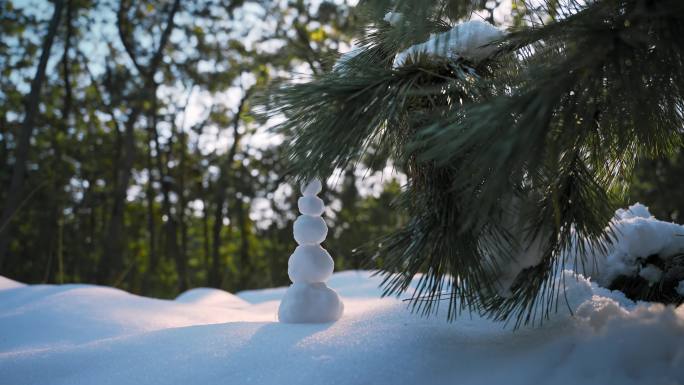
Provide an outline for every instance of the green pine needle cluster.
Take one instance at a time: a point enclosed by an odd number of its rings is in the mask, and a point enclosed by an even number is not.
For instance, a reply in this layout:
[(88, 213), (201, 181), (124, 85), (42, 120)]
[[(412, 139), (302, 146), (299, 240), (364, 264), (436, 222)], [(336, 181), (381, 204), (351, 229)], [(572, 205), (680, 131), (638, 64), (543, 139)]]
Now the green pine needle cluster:
[[(415, 310), (429, 315), (446, 303), (450, 320), (465, 310), (518, 324), (539, 322), (557, 308), (563, 285), (552, 278), (565, 266), (582, 263), (588, 248), (609, 248), (611, 229), (605, 227), (622, 199), (634, 164), (638, 158), (666, 156), (679, 146), (684, 119), (684, 2), (677, 0), (602, 0), (583, 5), (571, 1), (563, 6), (554, 1), (541, 8), (516, 1), (522, 19), (497, 45), (496, 53), (477, 63), (463, 58), (420, 58), (399, 68), (391, 67), (396, 53), (467, 18), (480, 2), (444, 1), (361, 4), (371, 21), (359, 42), (358, 55), (341, 60), (334, 70), (304, 83), (284, 83), (264, 101), (272, 114), (288, 117), (277, 129), (289, 136), (292, 167), (299, 180), (330, 175), (334, 170), (372, 159), (374, 154), (387, 154), (409, 178), (399, 205), (411, 218), (403, 228), (363, 251), (382, 264), (386, 295), (405, 292), (414, 278), (419, 277), (411, 302)], [(501, 279), (512, 260), (533, 249), (541, 255), (535, 265), (524, 268), (507, 287)], [(381, 19), (387, 8), (403, 13), (401, 22), (393, 26)]]

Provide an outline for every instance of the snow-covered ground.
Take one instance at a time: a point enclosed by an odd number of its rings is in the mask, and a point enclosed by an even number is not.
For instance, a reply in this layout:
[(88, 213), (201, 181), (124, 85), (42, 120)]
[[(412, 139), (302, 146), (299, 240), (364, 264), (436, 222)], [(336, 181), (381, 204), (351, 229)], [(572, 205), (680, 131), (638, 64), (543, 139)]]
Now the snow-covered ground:
[(88, 285), (23, 285), (0, 277), (0, 385), (88, 384), (280, 384), (586, 384), (684, 384), (684, 308), (632, 303), (616, 292), (610, 292), (573, 273), (567, 271), (568, 296), (574, 317), (564, 308), (540, 328), (504, 329), (501, 324), (465, 316), (450, 325), (440, 316), (426, 319), (409, 313), (401, 299), (379, 298), (378, 280), (362, 270), (336, 273), (329, 283), (345, 300), (345, 314), (338, 322), (327, 324), (283, 324), (276, 322), (277, 306), (286, 289), (280, 288), (244, 292), (234, 295), (215, 289), (193, 289), (173, 301), (141, 297), (111, 288)]
[[(568, 303), (540, 327), (526, 327), (513, 331), (499, 323), (465, 315), (453, 323), (447, 323), (443, 314), (426, 319), (410, 313), (401, 298), (380, 298), (379, 279), (366, 271), (348, 271), (334, 274), (328, 283), (343, 298), (345, 311), (339, 322), (321, 324), (287, 324), (277, 322), (276, 315), (286, 288), (245, 291), (236, 295), (215, 289), (196, 288), (182, 294), (175, 300), (162, 300), (137, 296), (114, 288), (78, 284), (62, 285), (25, 285), (0, 276), (0, 385), (210, 384), (300, 384), (304, 385), (367, 384), (521, 384), (615, 384), (684, 385), (684, 305), (677, 307), (633, 302), (617, 291), (612, 292), (568, 269), (555, 279), (564, 280)], [(625, 210), (618, 210), (610, 226), (616, 229), (615, 241), (604, 255), (593, 255), (593, 265), (601, 269), (589, 272), (599, 284), (609, 282), (615, 275), (640, 276), (654, 284), (669, 273), (645, 262), (653, 253), (668, 263), (684, 253), (684, 227), (654, 219), (643, 205), (636, 204)]]

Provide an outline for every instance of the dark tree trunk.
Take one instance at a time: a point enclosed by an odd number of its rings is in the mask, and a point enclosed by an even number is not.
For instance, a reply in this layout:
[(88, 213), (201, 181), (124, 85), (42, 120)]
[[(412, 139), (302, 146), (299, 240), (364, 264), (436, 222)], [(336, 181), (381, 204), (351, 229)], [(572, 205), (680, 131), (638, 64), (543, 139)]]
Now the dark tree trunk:
[(180, 292), (187, 290), (187, 271), (185, 262), (180, 254), (178, 242), (178, 222), (176, 213), (173, 212), (171, 202), (170, 195), (175, 186), (176, 182), (171, 176), (166, 165), (168, 165), (170, 160), (170, 156), (173, 146), (173, 135), (169, 141), (169, 149), (167, 159), (163, 160), (162, 150), (159, 141), (158, 132), (156, 126), (156, 117), (153, 117), (153, 123), (151, 128), (154, 136), (155, 148), (157, 155), (156, 159), (158, 171), (161, 177), (162, 195), (162, 211), (167, 218), (164, 225), (165, 231), (165, 255), (173, 260), (176, 265), (178, 277), (178, 288)]
[(148, 131), (147, 144), (147, 161), (148, 177), (146, 194), (147, 208), (147, 212), (149, 244), (149, 258), (148, 265), (143, 278), (142, 289), (142, 294), (149, 293), (152, 278), (156, 271), (159, 261), (159, 257), (157, 249), (156, 228), (154, 208), (154, 203), (155, 193), (153, 183), (154, 183), (152, 153), (152, 135), (151, 130)]
[(235, 203), (237, 214), (238, 224), (240, 231), (240, 264), (239, 285), (238, 289), (247, 289), (250, 282), (251, 268), (249, 249), (249, 237), (248, 214), (243, 201), (239, 200)]
[[(37, 249), (34, 255), (43, 255), (42, 260), (48, 259), (45, 281), (49, 283), (53, 257), (57, 255), (58, 268), (62, 264), (61, 255), (63, 243), (61, 238), (63, 230), (62, 213), (64, 202), (63, 189), (69, 178), (64, 162), (63, 151), (63, 145), (60, 140), (60, 136), (66, 138), (72, 109), (72, 89), (71, 85), (69, 53), (71, 49), (71, 42), (73, 34), (73, 13), (72, 0), (66, 0), (66, 31), (65, 40), (61, 62), (64, 86), (64, 97), (61, 112), (61, 124), (55, 125), (51, 139), (55, 159), (53, 172), (50, 172), (52, 193), (47, 196), (48, 215), (43, 222), (42, 231), (36, 243)], [(58, 269), (61, 281), (63, 279), (63, 271)]]
[[(6, 170), (8, 166), (8, 154), (9, 152), (7, 144), (7, 140), (0, 140), (0, 169)], [(0, 115), (0, 134), (3, 138), (7, 138), (7, 134), (10, 130), (9, 128), (9, 124), (7, 121), (4, 111)], [(4, 182), (4, 178), (0, 178), (0, 182)]]
[(209, 222), (208, 201), (202, 197), (203, 206), (202, 215), (203, 240), (204, 262), (204, 266), (206, 274), (206, 284), (211, 287), (212, 284), (211, 278), (210, 251), (210, 245)]
[[(182, 132), (178, 132), (177, 135), (179, 139), (179, 151), (181, 151), (180, 158), (178, 177), (179, 182), (177, 192), (178, 190), (178, 209), (177, 216), (180, 228), (181, 239), (180, 242), (179, 258), (182, 265), (183, 272), (181, 286), (178, 287), (181, 292), (187, 290), (189, 283), (188, 272), (187, 274), (188, 266), (187, 252), (188, 242), (188, 231), (185, 214), (187, 206), (187, 200), (185, 195), (186, 151), (186, 135)], [(179, 272), (179, 278), (182, 276)]]
[(225, 200), (225, 194), (223, 191), (217, 190), (215, 194), (215, 202), (214, 220), (212, 230), (212, 263), (209, 278), (209, 286), (220, 288), (222, 283), (221, 280), (221, 271), (222, 267), (220, 251), (221, 243), (221, 231), (223, 227), (223, 215)]
[(30, 141), (34, 129), (40, 101), (40, 95), (46, 74), (46, 69), (54, 39), (62, 16), (64, 1), (56, 0), (54, 4), (54, 11), (48, 28), (48, 32), (43, 42), (41, 54), (34, 78), (31, 83), (30, 92), (26, 101), (26, 109), (25, 114), (18, 137), (12, 176), (0, 220), (0, 273), (7, 253), (11, 234), (10, 223), (23, 197), (23, 190), (25, 179), (25, 172), (30, 146)]
[(117, 275), (121, 272), (124, 260), (125, 232), (124, 220), (127, 192), (135, 159), (135, 126), (138, 119), (143, 112), (143, 103), (157, 96), (150, 94), (150, 90), (156, 90), (154, 83), (154, 76), (162, 62), (163, 52), (175, 26), (174, 17), (180, 7), (180, 0), (174, 1), (168, 15), (157, 49), (147, 65), (143, 67), (138, 60), (136, 53), (124, 24), (128, 3), (122, 0), (119, 8), (117, 22), (122, 43), (134, 64), (143, 78), (144, 85), (134, 97), (131, 110), (125, 125), (123, 152), (113, 194), (112, 210), (104, 242), (104, 250), (98, 271), (98, 282), (106, 283), (112, 274)]
[(125, 203), (132, 170), (136, 154), (135, 147), (135, 134), (134, 129), (135, 123), (141, 112), (139, 106), (134, 106), (132, 111), (127, 120), (125, 126), (125, 132), (119, 170), (116, 177), (113, 194), (113, 200), (108, 229), (103, 243), (104, 247), (103, 254), (98, 267), (98, 283), (103, 284), (108, 284), (112, 276), (118, 276), (122, 271), (124, 258), (123, 254), (124, 242), (124, 225)]
[(241, 136), (239, 131), (240, 115), (245, 105), (251, 94), (251, 89), (248, 89), (243, 96), (236, 111), (233, 121), (233, 143), (225, 158), (221, 163), (219, 169), (219, 176), (215, 186), (214, 201), (215, 211), (213, 229), (212, 256), (212, 268), (210, 278), (211, 286), (216, 287), (221, 287), (220, 277), (222, 276), (221, 272), (220, 249), (222, 243), (221, 232), (223, 224), (223, 211), (226, 206), (227, 190), (231, 176), (233, 163), (239, 147)]

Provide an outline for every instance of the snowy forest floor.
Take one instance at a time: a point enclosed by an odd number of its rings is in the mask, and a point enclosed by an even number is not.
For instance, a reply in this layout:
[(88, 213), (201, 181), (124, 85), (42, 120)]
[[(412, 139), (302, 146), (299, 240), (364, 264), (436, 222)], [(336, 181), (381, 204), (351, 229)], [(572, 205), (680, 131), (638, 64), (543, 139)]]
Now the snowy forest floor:
[(464, 315), (453, 323), (447, 323), (443, 314), (428, 319), (410, 313), (400, 298), (379, 298), (378, 280), (365, 270), (336, 273), (328, 283), (344, 298), (345, 312), (341, 320), (330, 324), (281, 324), (276, 321), (277, 306), (286, 288), (242, 292), (235, 295), (215, 289), (194, 289), (171, 301), (141, 297), (112, 288), (87, 285), (25, 285), (0, 277), (0, 383), (9, 385), (40, 384), (137, 384), (457, 384), (684, 384), (684, 306), (677, 307), (632, 302), (619, 293), (606, 290), (573, 273), (566, 272), (567, 295), (573, 316), (565, 305), (540, 327), (527, 327), (514, 331), (498, 323)]

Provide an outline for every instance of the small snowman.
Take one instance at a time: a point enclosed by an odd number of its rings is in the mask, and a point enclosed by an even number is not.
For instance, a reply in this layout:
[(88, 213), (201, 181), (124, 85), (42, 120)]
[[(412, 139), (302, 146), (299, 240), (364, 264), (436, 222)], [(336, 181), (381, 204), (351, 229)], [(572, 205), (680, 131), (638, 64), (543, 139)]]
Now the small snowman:
[(328, 229), (322, 217), (324, 210), (324, 202), (316, 196), (321, 191), (322, 187), (320, 180), (313, 180), (302, 187), (301, 192), (303, 196), (298, 200), (298, 207), (301, 214), (294, 223), (294, 238), (299, 245), (289, 259), (288, 264), (288, 275), (293, 284), (289, 287), (281, 302), (278, 313), (279, 321), (287, 323), (320, 323), (337, 321), (342, 315), (344, 306), (336, 292), (328, 287), (325, 283), (333, 273), (334, 263), (330, 254), (319, 245), (326, 239)]

